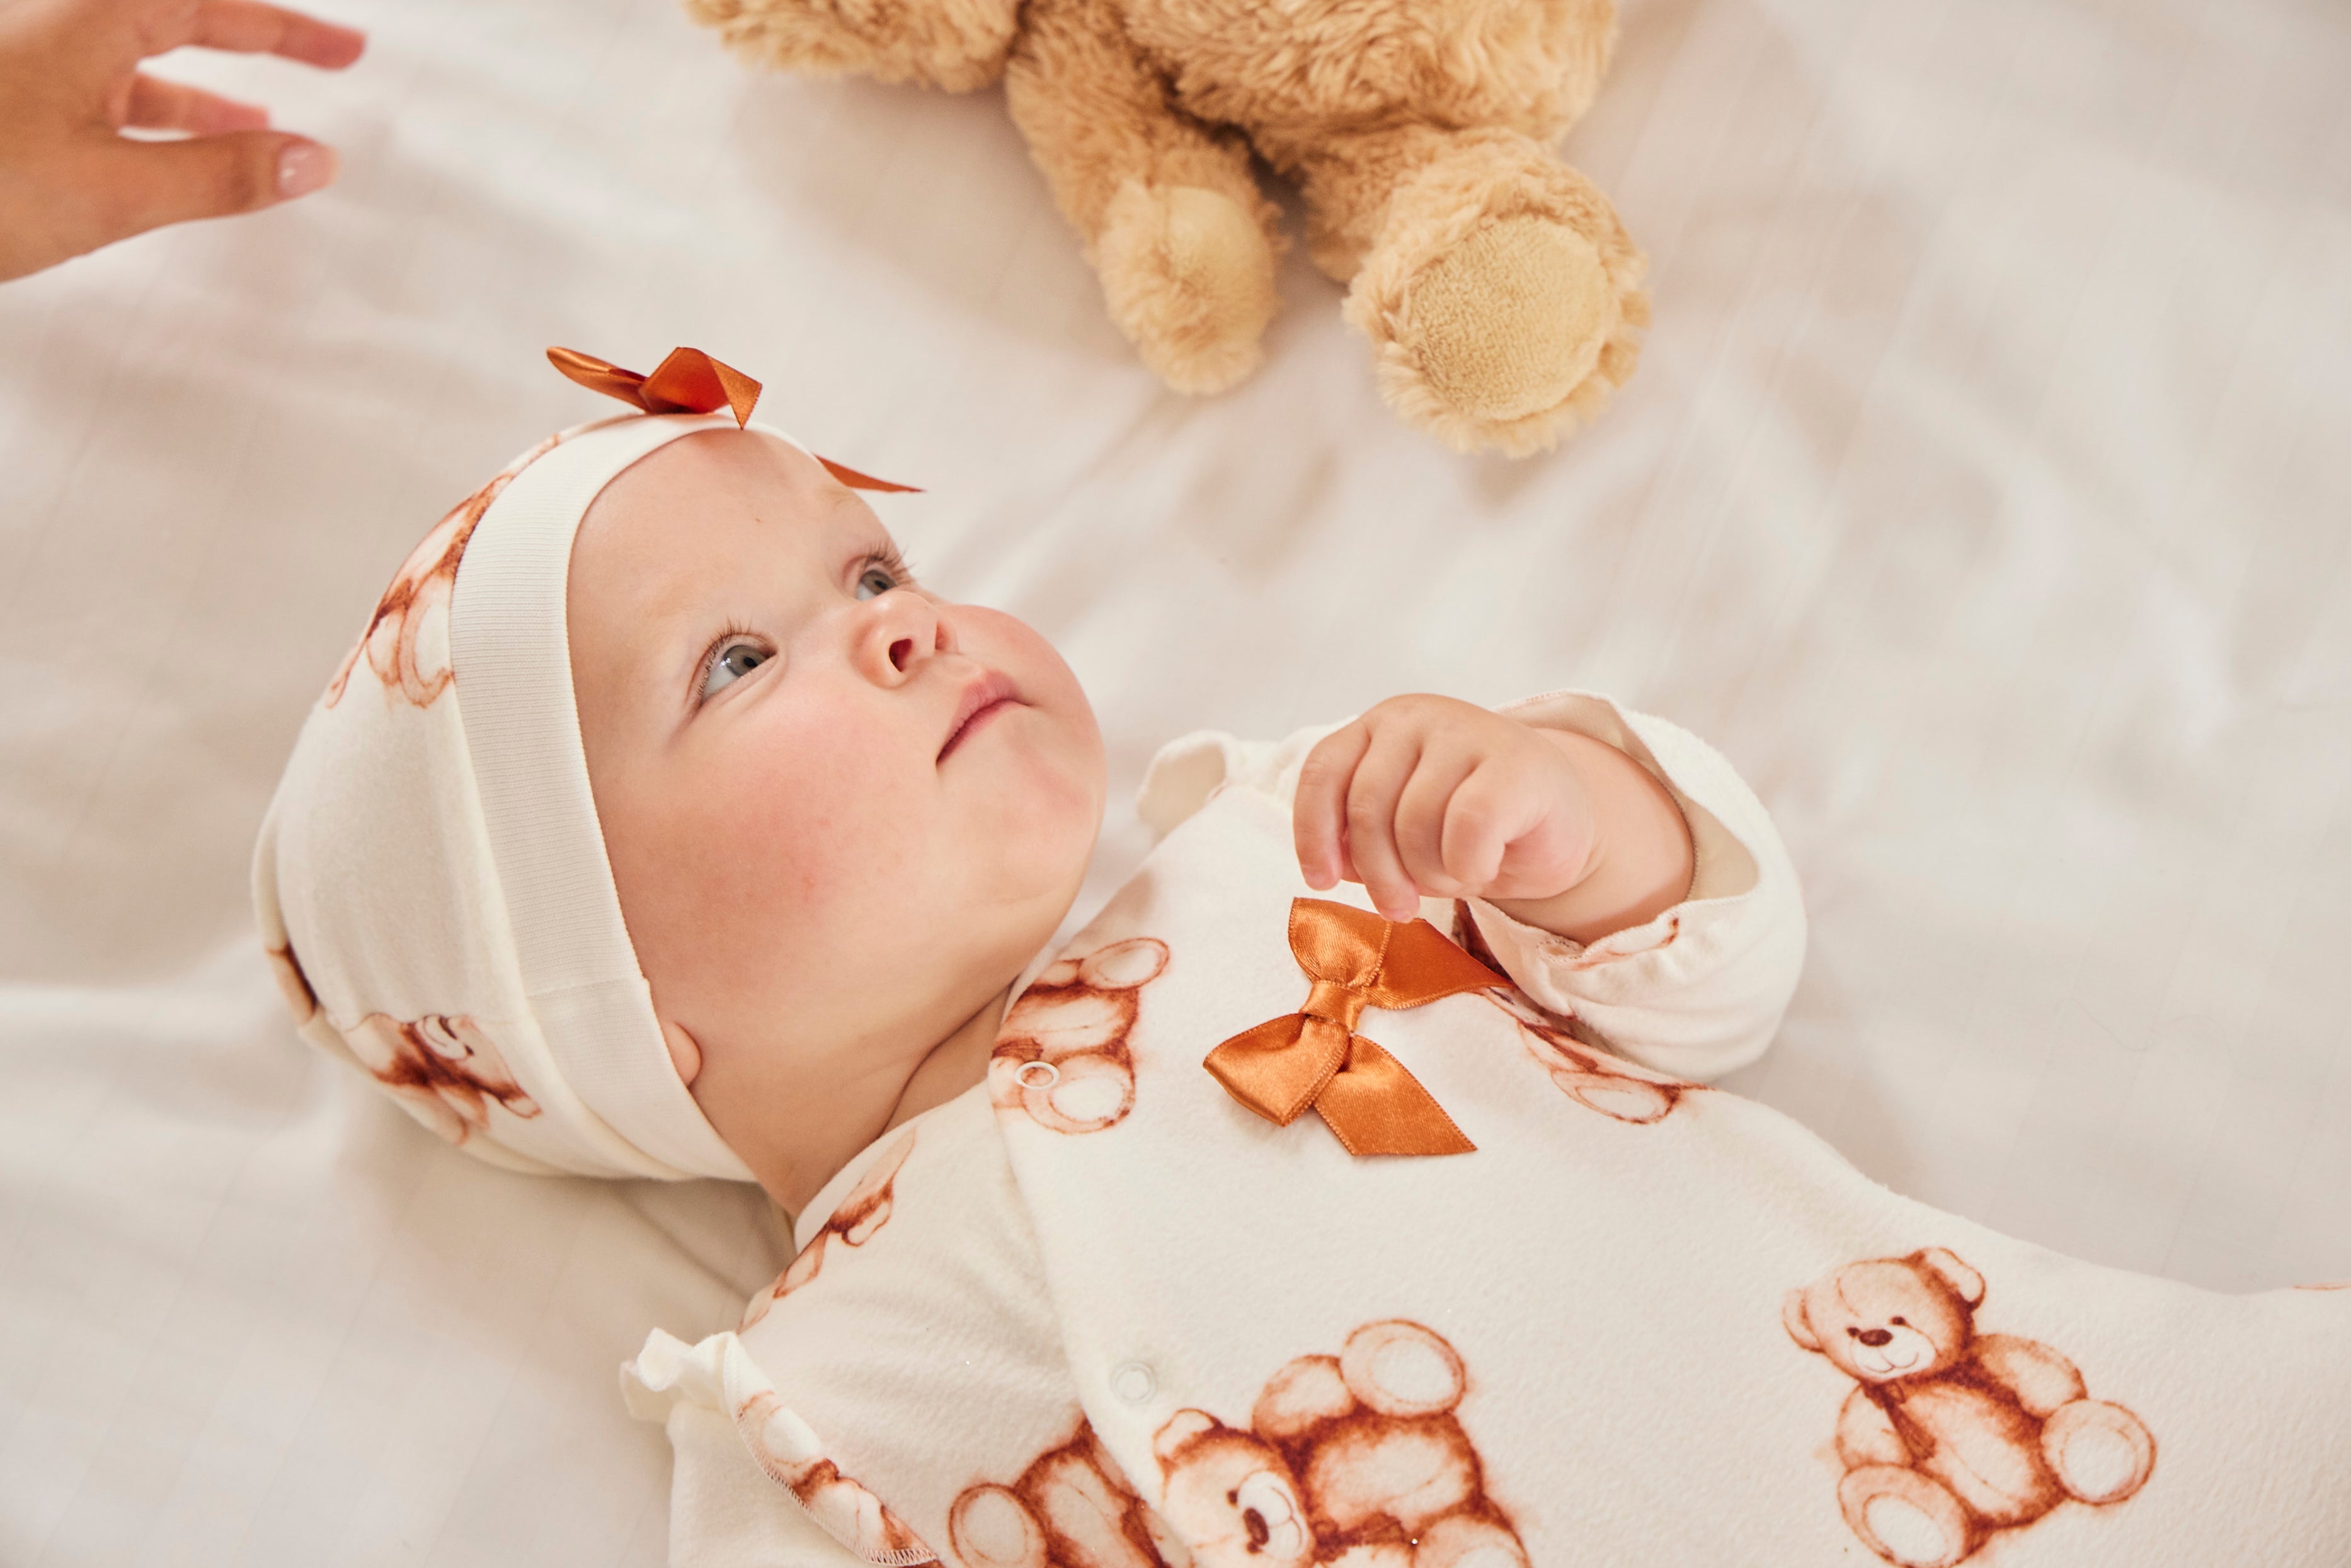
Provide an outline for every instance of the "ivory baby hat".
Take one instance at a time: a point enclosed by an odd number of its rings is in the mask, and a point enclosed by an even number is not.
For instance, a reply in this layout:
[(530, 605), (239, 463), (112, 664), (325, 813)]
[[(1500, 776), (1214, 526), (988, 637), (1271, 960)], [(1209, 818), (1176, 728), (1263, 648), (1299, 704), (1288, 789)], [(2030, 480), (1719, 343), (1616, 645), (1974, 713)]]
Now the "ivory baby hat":
[[(758, 385), (693, 350), (680, 350), (649, 379), (560, 350), (549, 354), (567, 373), (649, 410), (570, 429), (535, 446), (443, 519), (396, 573), (357, 645), (307, 718), (261, 831), (253, 872), (260, 932), (303, 1038), (366, 1071), (420, 1122), (463, 1148), (511, 1169), (598, 1176), (754, 1179), (711, 1127), (674, 1070), (622, 918), (587, 776), (569, 672), (565, 593), (572, 539), (592, 500), (622, 471), (674, 439), (745, 423)], [(863, 487), (901, 489), (827, 463), (838, 477)], [(663, 412), (727, 405), (736, 413)]]

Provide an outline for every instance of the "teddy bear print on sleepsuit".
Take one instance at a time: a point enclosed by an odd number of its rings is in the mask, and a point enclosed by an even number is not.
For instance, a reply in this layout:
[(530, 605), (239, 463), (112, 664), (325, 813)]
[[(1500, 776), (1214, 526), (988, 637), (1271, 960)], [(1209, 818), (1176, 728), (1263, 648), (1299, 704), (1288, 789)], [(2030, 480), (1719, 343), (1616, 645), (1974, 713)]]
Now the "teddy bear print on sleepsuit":
[(775, 1281), (750, 1301), (738, 1329), (748, 1329), (765, 1317), (774, 1303), (816, 1279), (823, 1267), (828, 1247), (836, 1238), (844, 1247), (861, 1247), (887, 1223), (893, 1214), (894, 1180), (915, 1145), (916, 1130), (909, 1126), (872, 1165), (815, 1236), (798, 1253)]
[(1102, 1131), (1123, 1121), (1134, 1105), (1135, 1073), (1128, 1040), (1139, 1015), (1141, 989), (1164, 971), (1168, 960), (1167, 944), (1152, 937), (1134, 937), (1107, 946), (1082, 956), (1061, 958), (1043, 970), (1008, 1009), (991, 1058), (987, 1078), (991, 1101), (1001, 1111), (1020, 1111), (1043, 1128), (1071, 1134)]
[(2155, 1440), (2138, 1417), (2121, 1406), (2090, 1398), (2079, 1372), (2064, 1355), (2033, 1340), (1975, 1331), (1974, 1313), (1987, 1295), (1983, 1277), (1949, 1249), (1934, 1247), (1903, 1257), (1851, 1263), (1788, 1295), (1782, 1314), (1790, 1336), (1857, 1380), (1836, 1422), (1836, 1451), (1846, 1470), (1837, 1494), (1846, 1522), (1871, 1550), (1902, 1568), (1941, 1568), (1965, 1561), (1993, 1532), (2028, 1526), (2070, 1498), (2098, 1506), (2121, 1502), (2144, 1486), (2155, 1461)]
[(1144, 1503), (1101, 1445), (1090, 1423), (1081, 1421), (1071, 1440), (1041, 1455), (1010, 1485), (981, 1484), (961, 1492), (950, 1512), (950, 1544), (964, 1568), (1162, 1568), (1184, 1562), (1184, 1550)]
[[(1488, 990), (1481, 995), (1516, 1022), (1527, 1049), (1543, 1067), (1556, 1087), (1586, 1108), (1622, 1122), (1645, 1125), (1663, 1120), (1689, 1094), (1703, 1092), (1705, 1086), (1658, 1072), (1583, 1042), (1573, 1031), (1573, 1021), (1543, 1009), (1514, 985)], [(1489, 968), (1499, 973), (1504, 969), (1464, 904), (1457, 902), (1450, 934), (1454, 943)]]
[(966, 1568), (1304, 1568), (1312, 1563), (1343, 1563), (1348, 1568), (1527, 1568), (1527, 1556), (1505, 1513), (1485, 1495), (1480, 1459), (1455, 1412), (1468, 1386), (1462, 1361), (1444, 1337), (1419, 1324), (1395, 1319), (1355, 1329), (1336, 1355), (1303, 1355), (1282, 1368), (1267, 1383), (1243, 1430), (1196, 1409), (1180, 1410), (1162, 1426), (1153, 1446), (1165, 1479), (1161, 1514), (1144, 1506), (1084, 1425), (1071, 1442), (1040, 1457), (1011, 1485), (980, 1484), (961, 1493), (951, 1514), (951, 1545)]
[(1489, 991), (1484, 996), (1516, 1021), (1530, 1051), (1543, 1066), (1555, 1086), (1585, 1108), (1622, 1122), (1646, 1125), (1664, 1119), (1687, 1094), (1702, 1092), (1703, 1086), (1671, 1078), (1584, 1045), (1571, 1031), (1512, 988)]
[(1301, 1568), (1308, 1563), (1345, 1563), (1349, 1568), (1526, 1568), (1526, 1554), (1506, 1514), (1486, 1495), (1480, 1459), (1456, 1412), (1468, 1381), (1460, 1358), (1443, 1337), (1418, 1323), (1395, 1319), (1364, 1325), (1349, 1335), (1337, 1356), (1308, 1354), (1283, 1366), (1265, 1385), (1243, 1433), (1198, 1410), (1179, 1411), (1158, 1433), (1154, 1447), (1165, 1475), (1164, 1512), (1168, 1523), (1192, 1544), (1196, 1568)]
[[(736, 1425), (754, 1459), (770, 1479), (786, 1488), (818, 1525), (869, 1563), (914, 1565), (935, 1561), (935, 1555), (905, 1523), (866, 1488), (841, 1472), (832, 1460), (820, 1456), (800, 1458), (810, 1445), (771, 1387), (753, 1394), (733, 1412)], [(769, 1436), (780, 1427), (782, 1441)]]

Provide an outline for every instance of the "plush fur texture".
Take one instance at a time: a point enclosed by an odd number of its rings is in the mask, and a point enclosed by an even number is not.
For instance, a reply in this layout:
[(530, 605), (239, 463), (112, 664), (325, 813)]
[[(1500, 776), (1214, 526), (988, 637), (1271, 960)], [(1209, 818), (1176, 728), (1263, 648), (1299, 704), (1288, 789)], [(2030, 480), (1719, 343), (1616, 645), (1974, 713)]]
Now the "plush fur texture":
[(1145, 362), (1179, 391), (1214, 392), (1251, 372), (1274, 308), (1279, 213), (1256, 184), (1254, 158), (1298, 182), (1307, 201), (1310, 252), (1324, 272), (1351, 286), (1345, 317), (1373, 340), (1381, 391), (1404, 419), (1460, 449), (1533, 453), (1598, 413), (1634, 370), (1648, 313), (1641, 258), (1604, 193), (1550, 150), (1594, 97), (1615, 36), (1612, 0), (686, 0), (690, 12), (762, 64), (966, 90), (1003, 78), (1010, 109), (1102, 281), (1111, 313)]

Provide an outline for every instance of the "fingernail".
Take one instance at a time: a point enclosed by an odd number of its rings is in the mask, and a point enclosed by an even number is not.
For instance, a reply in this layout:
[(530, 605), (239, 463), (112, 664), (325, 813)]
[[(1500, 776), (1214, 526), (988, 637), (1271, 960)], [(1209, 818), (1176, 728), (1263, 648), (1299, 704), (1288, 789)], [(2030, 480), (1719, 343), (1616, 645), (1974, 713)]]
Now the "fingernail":
[(279, 154), (277, 172), (277, 191), (280, 200), (289, 200), (310, 193), (330, 183), (336, 174), (336, 159), (331, 150), (321, 144), (306, 141), (289, 142)]

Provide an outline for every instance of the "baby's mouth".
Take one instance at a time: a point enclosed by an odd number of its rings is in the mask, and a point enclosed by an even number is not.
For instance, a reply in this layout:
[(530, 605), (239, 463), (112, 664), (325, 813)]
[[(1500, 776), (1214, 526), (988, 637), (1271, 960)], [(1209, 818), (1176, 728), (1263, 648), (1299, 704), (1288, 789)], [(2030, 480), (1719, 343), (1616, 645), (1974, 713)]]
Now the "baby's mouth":
[(1019, 705), (1018, 694), (1008, 678), (995, 671), (986, 671), (967, 684), (962, 693), (945, 742), (937, 754), (936, 761), (942, 763), (974, 732), (1008, 706)]

